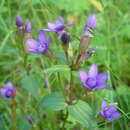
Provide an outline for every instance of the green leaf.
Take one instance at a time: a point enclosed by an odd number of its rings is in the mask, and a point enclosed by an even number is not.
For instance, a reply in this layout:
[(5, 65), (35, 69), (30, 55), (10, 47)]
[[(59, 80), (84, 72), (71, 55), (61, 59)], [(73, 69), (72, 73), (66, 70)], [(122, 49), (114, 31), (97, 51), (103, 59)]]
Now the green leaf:
[(21, 82), (21, 86), (26, 89), (28, 93), (29, 93), (34, 97), (37, 99), (39, 99), (39, 96), (38, 89), (40, 85), (39, 77), (35, 75), (30, 75), (32, 76), (27, 76), (22, 79)]
[(70, 68), (66, 65), (54, 65), (53, 67), (47, 68), (48, 69), (44, 70), (44, 73), (50, 73), (61, 72), (70, 71)]
[(64, 98), (60, 93), (56, 92), (53, 93), (49, 94), (49, 95), (44, 97), (41, 104), (43, 107), (46, 107), (50, 109), (55, 111), (62, 110), (68, 105), (65, 103), (65, 99)]
[(93, 129), (96, 128), (96, 123), (92, 110), (89, 105), (85, 102), (81, 101), (78, 101), (78, 103), (74, 105), (70, 105), (68, 108), (70, 116), (75, 120), (81, 124), (82, 126), (87, 128), (95, 130)]

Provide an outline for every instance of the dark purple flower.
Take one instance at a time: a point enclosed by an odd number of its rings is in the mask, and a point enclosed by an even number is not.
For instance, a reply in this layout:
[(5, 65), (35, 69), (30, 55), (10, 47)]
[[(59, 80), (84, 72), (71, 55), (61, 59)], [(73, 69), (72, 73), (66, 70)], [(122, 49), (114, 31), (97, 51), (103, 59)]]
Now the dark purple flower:
[(28, 38), (30, 39), (26, 39), (25, 43), (26, 43), (28, 47), (27, 50), (29, 52), (40, 54), (43, 53), (43, 54), (47, 54), (47, 52), (49, 48), (51, 41), (51, 39), (46, 37), (46, 35), (44, 31), (42, 30), (40, 30), (39, 33), (39, 40), (38, 41), (34, 39)]
[(64, 30), (60, 32), (58, 32), (59, 39), (62, 41), (63, 44), (65, 44), (69, 43), (70, 39), (70, 35), (65, 31)]
[(32, 24), (29, 22), (28, 21), (25, 25), (25, 32), (27, 33), (31, 33), (32, 31)]
[(35, 120), (34, 119), (32, 116), (27, 116), (27, 119), (30, 124), (33, 124)]
[(97, 23), (97, 19), (96, 14), (92, 14), (87, 20), (87, 22), (86, 26), (91, 29), (94, 29), (96, 27)]
[(58, 19), (53, 23), (48, 22), (48, 29), (43, 29), (44, 31), (53, 32), (59, 32), (64, 30), (65, 26), (71, 26), (75, 24), (76, 23), (68, 24), (65, 25), (65, 23), (64, 19), (60, 16), (58, 16)]
[(48, 80), (45, 80), (44, 84), (44, 88), (48, 88), (49, 84)]
[(11, 98), (15, 96), (16, 94), (16, 88), (14, 88), (13, 84), (10, 82), (7, 83), (5, 88), (0, 88), (0, 92), (3, 96), (3, 97), (7, 98)]
[(49, 116), (46, 114), (42, 114), (41, 117), (45, 119)]
[(121, 116), (121, 113), (117, 112), (117, 104), (107, 104), (107, 103), (104, 99), (101, 104), (101, 111), (100, 112), (103, 117), (109, 120), (111, 120), (117, 118)]
[(17, 15), (16, 18), (16, 23), (17, 27), (21, 27), (23, 25), (22, 20), (22, 18), (21, 17)]
[(97, 64), (92, 64), (90, 67), (89, 72), (87, 73), (82, 70), (79, 71), (80, 79), (83, 83), (85, 87), (89, 89), (89, 90), (96, 89), (104, 89), (105, 87), (105, 82), (108, 76), (108, 74), (106, 73), (102, 73), (98, 74), (98, 69), (96, 65)]

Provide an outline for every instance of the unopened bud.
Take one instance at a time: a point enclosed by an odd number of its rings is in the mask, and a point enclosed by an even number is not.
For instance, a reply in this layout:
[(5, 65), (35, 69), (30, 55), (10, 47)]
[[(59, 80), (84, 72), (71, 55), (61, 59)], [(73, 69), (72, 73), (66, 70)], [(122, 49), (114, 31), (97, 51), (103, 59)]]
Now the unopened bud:
[(92, 47), (94, 48), (91, 48), (88, 50), (83, 54), (81, 56), (78, 63), (81, 63), (90, 58), (95, 51), (96, 51), (96, 47)]
[(19, 16), (16, 16), (16, 23), (17, 27), (21, 27), (23, 25), (22, 20), (23, 19)]
[(32, 31), (32, 24), (29, 22), (28, 21), (25, 25), (25, 33), (31, 33)]
[(83, 36), (81, 39), (80, 46), (79, 47), (79, 51), (81, 55), (84, 51), (85, 51), (89, 44), (91, 39), (89, 36), (90, 35), (85, 35), (87, 36)]
[(49, 84), (48, 80), (47, 79), (44, 83), (44, 88), (48, 88)]
[(97, 23), (97, 19), (96, 14), (92, 14), (87, 20), (87, 22), (86, 26), (91, 29), (94, 29), (96, 27)]
[(33, 124), (34, 122), (34, 118), (31, 116), (27, 116), (27, 119), (30, 124)]
[(70, 38), (69, 34), (65, 31), (62, 31), (58, 33), (59, 37), (59, 38), (62, 42), (64, 45), (68, 44), (70, 40)]

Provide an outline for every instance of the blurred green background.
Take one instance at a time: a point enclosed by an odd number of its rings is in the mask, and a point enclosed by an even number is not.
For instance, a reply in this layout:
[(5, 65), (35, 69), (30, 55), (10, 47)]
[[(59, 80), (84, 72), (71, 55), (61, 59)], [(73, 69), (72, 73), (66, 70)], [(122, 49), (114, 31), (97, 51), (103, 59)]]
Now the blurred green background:
[[(12, 75), (14, 75), (13, 79), (16, 85), (19, 79), (16, 80), (17, 75), (15, 74), (20, 63), (21, 59), (19, 53), (17, 49), (17, 44), (15, 40), (15, 33), (16, 29), (15, 20), (16, 15), (20, 15), (23, 18), (24, 22), (29, 21), (32, 23), (33, 29), (33, 37), (37, 38), (38, 30), (41, 28), (47, 28), (47, 21), (53, 21), (60, 15), (64, 17), (68, 23), (75, 22), (77, 23), (76, 26), (69, 28), (68, 30), (70, 34), (75, 35), (80, 38), (82, 30), (86, 22), (86, 20), (92, 13), (96, 13), (98, 18), (98, 24), (96, 29), (94, 32), (94, 36), (91, 42), (90, 47), (97, 46), (98, 48), (94, 55), (87, 64), (96, 63), (99, 67), (101, 71), (103, 70), (107, 71), (110, 75), (108, 82), (108, 85), (110, 89), (114, 90), (112, 94), (108, 92), (104, 93), (109, 97), (110, 96), (116, 97), (116, 99), (120, 105), (120, 108), (124, 110), (127, 114), (130, 110), (130, 87), (129, 89), (130, 83), (130, 0), (70, 0), (0, 0), (0, 81), (2, 86), (5, 81), (12, 80)], [(130, 128), (128, 124), (129, 120), (128, 121), (125, 116), (124, 118), (118, 120), (114, 122), (114, 121), (110, 123), (106, 123), (106, 127), (101, 126), (100, 130), (107, 130), (111, 129), (116, 130), (129, 130)], [(71, 44), (72, 44), (73, 48), (77, 48), (78, 44), (77, 40), (73, 40)], [(52, 46), (55, 52), (59, 49), (55, 46)], [(56, 43), (55, 36), (52, 42), (54, 44)], [(21, 72), (24, 73), (24, 70)]]

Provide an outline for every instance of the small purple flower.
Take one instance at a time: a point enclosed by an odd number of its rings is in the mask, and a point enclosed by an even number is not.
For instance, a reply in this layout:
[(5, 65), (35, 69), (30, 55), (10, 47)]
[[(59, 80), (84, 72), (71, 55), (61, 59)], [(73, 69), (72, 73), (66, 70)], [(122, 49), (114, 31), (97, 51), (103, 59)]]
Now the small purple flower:
[(0, 88), (0, 94), (4, 95), (2, 96), (6, 98), (11, 98), (15, 96), (16, 96), (16, 88), (14, 88), (13, 84), (10, 82), (7, 83), (5, 88)]
[(32, 116), (27, 116), (27, 119), (30, 124), (33, 124), (35, 120), (34, 119)]
[(49, 84), (48, 80), (45, 80), (44, 84), (44, 88), (48, 88)]
[(25, 32), (27, 33), (31, 33), (32, 31), (32, 24), (29, 22), (28, 21), (25, 25)]
[(29, 52), (40, 54), (42, 53), (47, 55), (48, 50), (51, 42), (51, 39), (46, 37), (45, 31), (41, 30), (39, 32), (39, 41), (38, 41), (34, 39), (28, 38), (30, 39), (26, 39), (25, 43), (26, 43), (28, 47), (27, 50)]
[(58, 19), (53, 23), (48, 22), (48, 29), (43, 29), (44, 31), (53, 32), (59, 32), (64, 30), (65, 26), (71, 26), (75, 24), (76, 23), (68, 24), (65, 25), (65, 23), (64, 19), (60, 16), (58, 16)]
[(84, 26), (83, 35), (84, 36), (92, 37), (92, 33), (91, 30), (92, 30), (96, 27), (97, 23), (97, 21), (96, 14), (92, 14), (87, 20), (87, 23), (85, 27)]
[(96, 27), (97, 23), (97, 19), (96, 14), (92, 14), (87, 20), (87, 22), (86, 26), (91, 29), (94, 29)]
[(90, 67), (89, 72), (87, 73), (82, 70), (79, 71), (80, 79), (84, 85), (84, 86), (90, 90), (95, 89), (104, 89), (105, 87), (105, 82), (108, 76), (108, 74), (106, 73), (102, 73), (98, 74), (98, 69), (96, 65), (97, 64), (92, 64)]
[(16, 18), (16, 23), (17, 27), (21, 27), (23, 25), (22, 20), (22, 18), (21, 17), (17, 15)]
[(100, 112), (103, 117), (109, 120), (111, 120), (117, 118), (121, 116), (121, 113), (117, 112), (117, 104), (107, 104), (107, 103), (104, 99), (101, 104), (101, 111)]

